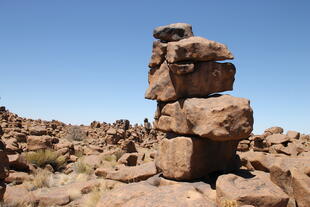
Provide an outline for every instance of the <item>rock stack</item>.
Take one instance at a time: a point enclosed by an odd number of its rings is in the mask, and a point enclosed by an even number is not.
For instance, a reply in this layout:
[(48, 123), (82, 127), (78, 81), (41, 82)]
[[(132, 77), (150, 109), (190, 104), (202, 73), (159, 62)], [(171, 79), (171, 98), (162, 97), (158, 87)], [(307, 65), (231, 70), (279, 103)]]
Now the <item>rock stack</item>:
[(249, 137), (252, 131), (253, 123), (253, 113), (248, 100), (227, 95), (221, 95), (216, 93), (232, 90), (236, 69), (232, 63), (220, 63), (215, 61), (233, 59), (233, 55), (225, 45), (202, 37), (194, 37), (191, 25), (183, 23), (179, 23), (157, 27), (152, 35), (158, 40), (154, 41), (152, 55), (149, 65), (149, 86), (144, 97), (158, 102), (154, 124), (155, 128), (167, 133), (167, 137), (160, 142), (156, 162), (157, 167), (161, 169), (164, 177), (177, 180), (190, 180), (203, 177), (215, 171), (229, 171), (238, 167), (239, 161), (236, 151), (239, 140)]

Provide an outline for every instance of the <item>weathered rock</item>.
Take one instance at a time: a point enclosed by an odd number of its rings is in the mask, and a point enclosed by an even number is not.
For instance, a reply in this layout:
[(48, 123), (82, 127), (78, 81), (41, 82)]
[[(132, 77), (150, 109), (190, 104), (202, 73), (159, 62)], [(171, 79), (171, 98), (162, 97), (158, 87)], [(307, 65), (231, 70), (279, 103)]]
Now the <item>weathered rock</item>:
[(308, 207), (310, 203), (310, 170), (309, 161), (308, 164), (307, 168), (296, 168), (291, 170), (292, 176), (292, 181), (293, 193), (294, 197), (296, 200), (298, 207)]
[(211, 94), (219, 92), (227, 91), (233, 89), (234, 77), (236, 71), (234, 65), (230, 63), (204, 62), (195, 63), (194, 67), (193, 72), (181, 75), (177, 73), (182, 73), (181, 70), (176, 69), (176, 64), (167, 64), (165, 61), (159, 68), (155, 68), (150, 70), (149, 75), (149, 81), (150, 85), (146, 92), (145, 97), (146, 98), (165, 102), (170, 101), (175, 101), (181, 98), (198, 97), (206, 97)]
[(177, 63), (173, 64), (168, 64), (168, 66), (171, 72), (172, 71), (174, 74), (179, 75), (183, 75), (194, 72), (195, 70), (195, 64), (193, 63)]
[(37, 126), (29, 128), (29, 131), (30, 135), (38, 136), (47, 135), (47, 131), (45, 127), (40, 126)]
[(270, 146), (274, 144), (281, 144), (289, 141), (289, 137), (285, 136), (287, 135), (281, 134), (274, 134), (267, 136), (266, 139), (267, 144)]
[(222, 175), (217, 179), (216, 184), (217, 202), (219, 207), (223, 207), (227, 206), (226, 204), (232, 201), (235, 201), (237, 206), (246, 205), (253, 205), (256, 207), (286, 207), (288, 202), (289, 198), (278, 186), (272, 183), (269, 179), (269, 175), (266, 173), (258, 171), (249, 173), (249, 172), (234, 174), (230, 174)]
[(118, 162), (119, 164), (123, 164), (127, 166), (136, 166), (137, 164), (138, 157), (137, 153), (127, 153), (123, 154), (119, 159)]
[(28, 174), (24, 172), (10, 172), (9, 176), (5, 179), (6, 184), (7, 183), (11, 183), (14, 182), (16, 184), (20, 184), (24, 182), (25, 181), (27, 181), (31, 180), (31, 176)]
[(19, 185), (12, 186), (8, 185), (6, 191), (4, 195), (4, 203), (9, 206), (25, 206), (28, 204), (34, 204), (36, 200), (32, 192), (28, 192), (27, 188), (25, 186)]
[(176, 41), (189, 37), (193, 36), (192, 27), (190, 24), (182, 23), (174, 23), (176, 24), (171, 24), (163, 26), (160, 26), (154, 29), (153, 34), (154, 38), (169, 42), (170, 41)]
[[(1, 139), (0, 141), (0, 181), (4, 180), (8, 175), (9, 163), (8, 157), (6, 153), (5, 152), (5, 146)], [(1, 193), (0, 191), (0, 195), (1, 197)], [(1, 202), (1, 198), (0, 200)]]
[(127, 166), (121, 167), (116, 171), (109, 171), (107, 174), (106, 178), (109, 179), (116, 180), (124, 182), (137, 182), (143, 180), (145, 180), (154, 175), (157, 173), (157, 170), (154, 162), (147, 162), (149, 163), (141, 164), (143, 165), (129, 167)]
[(299, 139), (300, 135), (300, 133), (299, 132), (290, 130), (289, 132), (288, 130), (286, 136), (289, 137), (290, 140)]
[(268, 135), (275, 134), (282, 134), (284, 130), (283, 129), (282, 127), (274, 126), (275, 127), (271, 127), (265, 130), (264, 133), (264, 134)]
[[(294, 185), (292, 185), (293, 181), (293, 170), (296, 175), (300, 175), (300, 178), (305, 176), (303, 176), (303, 174), (307, 174), (301, 170), (303, 170), (307, 167), (308, 167), (310, 162), (310, 158), (301, 158), (283, 157), (279, 157), (273, 161), (271, 166), (270, 169), (270, 179), (281, 188), (286, 193), (291, 197), (295, 197), (294, 194), (298, 194), (299, 189), (298, 188), (294, 188)], [(300, 173), (298, 172), (294, 169), (298, 169), (302, 172)], [(298, 192), (294, 193), (295, 189)]]
[(155, 119), (155, 126), (156, 128), (165, 132), (170, 132), (187, 135), (197, 135), (204, 138), (208, 138), (215, 141), (238, 140), (249, 136), (253, 127), (253, 112), (249, 104), (249, 100), (242, 98), (238, 98), (227, 95), (219, 95), (207, 98), (191, 98), (171, 103), (168, 103), (163, 106), (159, 105), (159, 110)]
[(177, 180), (190, 180), (205, 177), (209, 173), (217, 171), (228, 171), (236, 169), (239, 167), (239, 160), (236, 154), (236, 150), (238, 141), (225, 141), (219, 142), (206, 139), (202, 139), (194, 137), (178, 137), (171, 139), (163, 139), (159, 145), (158, 154), (156, 158), (156, 164), (158, 168), (162, 170), (164, 177)]
[(167, 48), (167, 53), (166, 58), (169, 63), (173, 63), (183, 61), (218, 61), (230, 59), (234, 58), (232, 54), (225, 45), (202, 37), (191, 37), (175, 42), (169, 42)]
[(120, 206), (125, 207), (132, 207), (141, 206), (156, 207), (160, 206), (161, 207), (215, 207), (215, 205), (210, 201), (198, 190), (190, 184), (185, 184), (171, 185), (159, 187), (155, 187), (144, 182), (142, 182), (135, 184), (130, 184), (116, 189), (104, 194), (101, 198), (96, 207), (116, 207)]
[(153, 47), (151, 59), (149, 65), (150, 68), (158, 67), (160, 65), (164, 62), (167, 48), (167, 44), (159, 41), (154, 41), (153, 43)]
[(44, 149), (52, 148), (52, 142), (53, 138), (49, 136), (28, 136), (27, 141), (27, 148), (29, 151), (33, 151), (37, 150)]
[(23, 155), (19, 154), (16, 154), (12, 155), (8, 155), (9, 163), (9, 165), (10, 169), (20, 171), (24, 171), (28, 172), (30, 168), (29, 169), (29, 165), (27, 161)]
[(277, 155), (261, 152), (257, 152), (250, 151), (246, 152), (239, 152), (238, 155), (239, 155), (243, 166), (250, 170), (257, 170), (266, 172), (270, 172), (270, 168), (271, 168), (274, 162), (276, 162), (277, 159), (280, 159), (284, 156), (282, 155)]

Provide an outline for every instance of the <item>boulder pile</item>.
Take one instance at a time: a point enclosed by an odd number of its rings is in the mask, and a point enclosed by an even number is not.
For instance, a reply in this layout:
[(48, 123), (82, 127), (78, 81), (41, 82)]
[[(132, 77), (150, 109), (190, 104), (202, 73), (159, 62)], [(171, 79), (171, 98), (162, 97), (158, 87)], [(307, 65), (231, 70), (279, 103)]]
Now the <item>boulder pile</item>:
[(156, 164), (162, 170), (164, 177), (177, 180), (190, 180), (203, 177), (210, 173), (217, 171), (229, 171), (238, 167), (238, 157), (236, 153), (239, 140), (249, 137), (252, 131), (253, 123), (253, 114), (249, 100), (228, 95), (222, 95), (217, 93), (232, 90), (236, 71), (235, 66), (231, 63), (216, 62), (235, 58), (225, 45), (202, 37), (194, 37), (191, 25), (183, 23), (178, 23), (159, 27), (154, 30), (153, 36), (159, 40), (154, 41), (152, 55), (149, 65), (149, 87), (146, 92), (145, 98), (158, 101), (154, 125), (156, 129), (167, 133), (167, 137), (160, 142)]

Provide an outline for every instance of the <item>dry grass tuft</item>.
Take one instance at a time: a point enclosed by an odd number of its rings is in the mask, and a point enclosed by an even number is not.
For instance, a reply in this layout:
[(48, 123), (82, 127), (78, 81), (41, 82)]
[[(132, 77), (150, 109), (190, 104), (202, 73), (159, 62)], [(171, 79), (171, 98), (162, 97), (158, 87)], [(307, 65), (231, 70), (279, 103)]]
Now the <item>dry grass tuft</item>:
[(238, 202), (235, 200), (230, 200), (222, 199), (221, 201), (221, 205), (219, 206), (226, 207), (238, 207)]
[(93, 173), (94, 170), (93, 169), (89, 164), (85, 163), (83, 159), (81, 157), (76, 163), (75, 161), (74, 168), (74, 169), (76, 173), (85, 174), (89, 175)]
[(49, 164), (56, 170), (62, 167), (63, 167), (66, 162), (66, 158), (64, 156), (60, 155), (56, 152), (51, 150), (38, 150), (38, 151), (26, 153), (26, 160), (31, 163), (37, 166), (42, 168)]

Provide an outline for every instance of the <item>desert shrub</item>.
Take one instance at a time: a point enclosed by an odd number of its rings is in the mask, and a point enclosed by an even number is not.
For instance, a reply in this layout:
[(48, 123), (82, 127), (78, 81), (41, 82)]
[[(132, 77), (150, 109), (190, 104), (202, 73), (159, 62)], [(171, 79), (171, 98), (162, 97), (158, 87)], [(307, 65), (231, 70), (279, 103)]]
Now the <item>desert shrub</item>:
[(68, 128), (66, 133), (65, 138), (71, 141), (83, 141), (87, 136), (85, 132), (81, 127), (77, 126), (72, 126)]
[(88, 164), (83, 161), (83, 159), (79, 159), (76, 163), (75, 161), (74, 168), (74, 169), (76, 173), (81, 173), (82, 175), (82, 173), (90, 175), (91, 173), (92, 175), (93, 169), (89, 164)]
[(41, 169), (40, 169), (35, 172), (34, 178), (31, 183), (32, 183), (32, 184), (36, 189), (38, 188), (49, 187), (49, 177), (51, 176), (51, 172), (47, 170)]
[(56, 170), (62, 167), (63, 167), (66, 162), (66, 158), (64, 156), (60, 155), (55, 151), (50, 150), (46, 149), (48, 150), (39, 150), (34, 152), (30, 152), (26, 153), (26, 157), (25, 155), (27, 161), (37, 166), (42, 168), (49, 164)]

